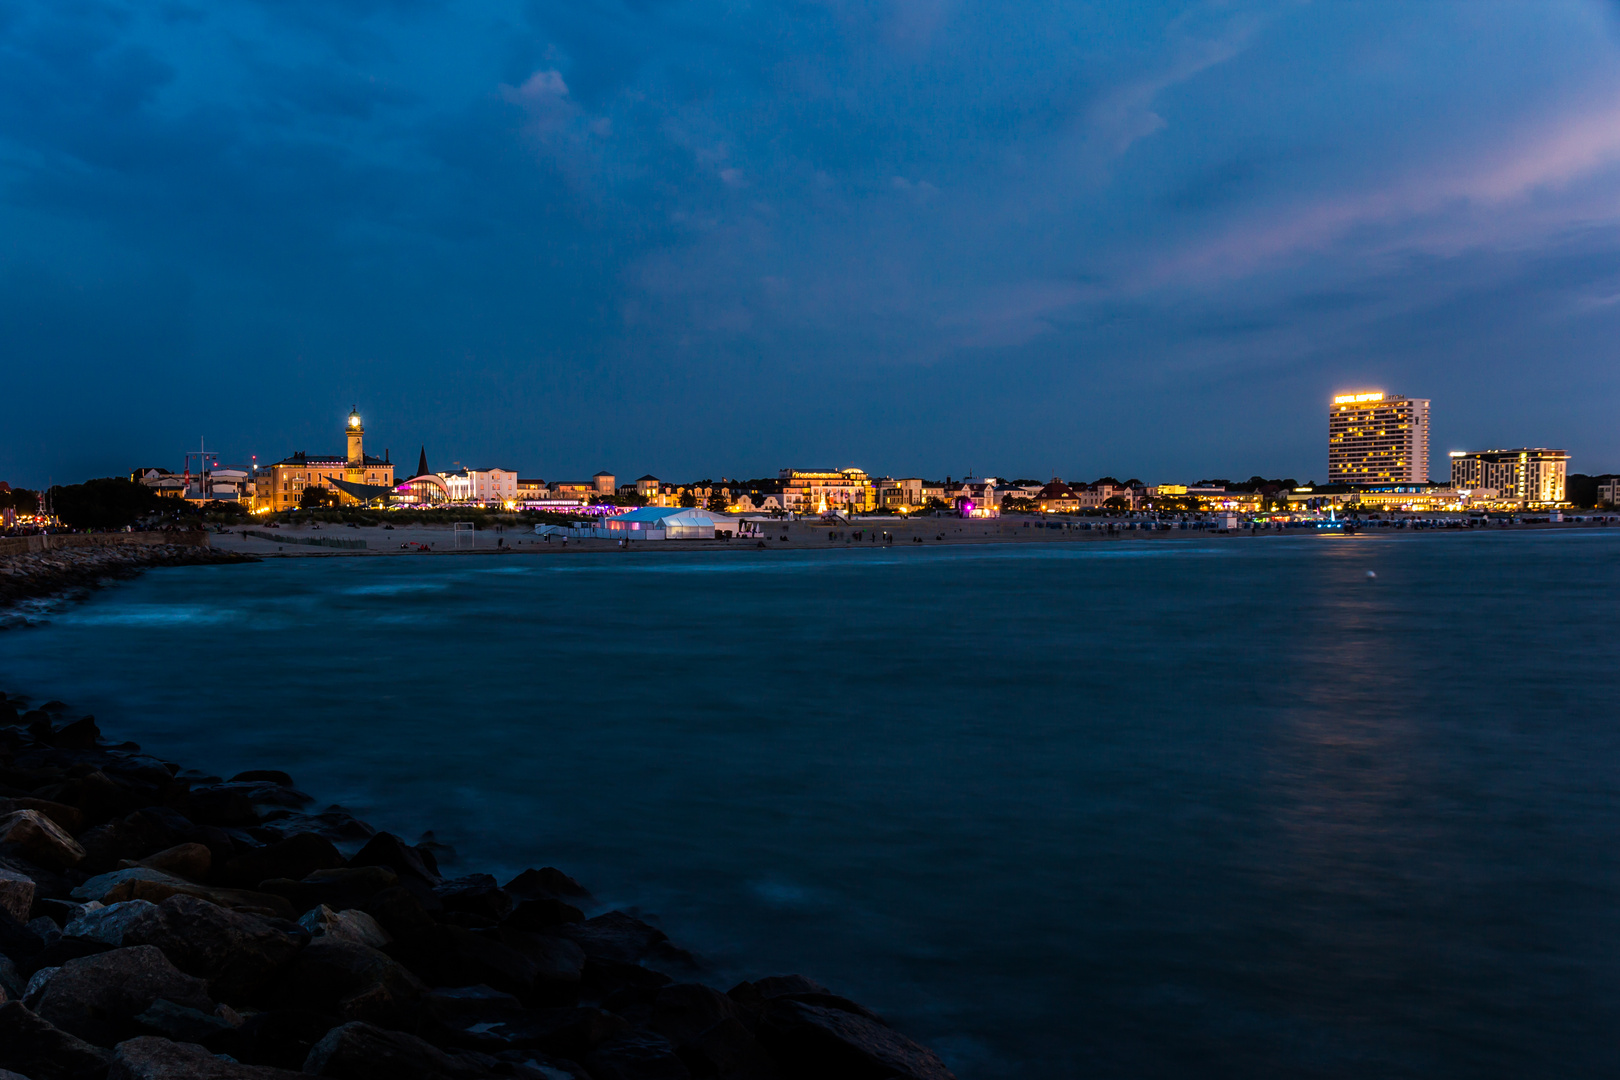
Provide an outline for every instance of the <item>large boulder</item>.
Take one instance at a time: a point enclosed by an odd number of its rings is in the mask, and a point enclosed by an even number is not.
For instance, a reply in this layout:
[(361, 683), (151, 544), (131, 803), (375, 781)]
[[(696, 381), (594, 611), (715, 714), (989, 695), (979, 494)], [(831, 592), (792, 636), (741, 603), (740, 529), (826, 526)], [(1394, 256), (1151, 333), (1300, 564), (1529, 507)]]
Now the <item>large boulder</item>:
[(398, 875), (390, 868), (377, 866), (339, 868), (312, 872), (300, 880), (288, 878), (271, 878), (258, 883), (260, 890), (285, 897), (299, 911), (305, 911), (323, 904), (337, 910), (369, 906), (368, 902), (381, 893), (399, 884)]
[(357, 942), (380, 950), (394, 940), (370, 914), (358, 909), (334, 911), (324, 904), (305, 913), (299, 920), (299, 925), (313, 937), (325, 936)]
[(36, 884), (33, 878), (25, 874), (0, 865), (0, 909), (9, 913), (20, 922), (27, 923), (33, 904), (36, 891)]
[(364, 1022), (350, 1022), (333, 1029), (313, 1047), (302, 1069), (307, 1074), (351, 1080), (474, 1080), (488, 1075), (494, 1065), (493, 1060), (485, 1057), (447, 1053), (414, 1035), (383, 1029)]
[(157, 947), (144, 945), (113, 950), (64, 963), (45, 985), (36, 1010), (39, 1015), (61, 1029), (97, 1045), (110, 1046), (136, 1032), (133, 1017), (147, 1010), (160, 998), (207, 1012), (215, 1008), (204, 981), (179, 971)]
[(439, 884), (441, 879), (432, 853), (409, 845), (393, 834), (383, 832), (375, 835), (347, 862), (350, 867), (380, 866), (392, 869), (402, 878), (410, 878), (431, 885)]
[(213, 1055), (200, 1045), (176, 1042), (160, 1037), (147, 1036), (130, 1039), (119, 1044), (107, 1074), (107, 1080), (299, 1080), (302, 1074), (277, 1068), (249, 1065)]
[(516, 997), (481, 986), (433, 989), (423, 1002), (420, 1018), (420, 1032), (438, 1044), (496, 1054), (512, 1050), (542, 1050), (568, 1058), (579, 1058), (604, 1043), (628, 1034), (632, 1028), (624, 1018), (599, 1008), (525, 1008)]
[(328, 937), (316, 938), (303, 949), (280, 989), (283, 1002), (291, 1006), (333, 1012), (345, 1020), (358, 1020), (385, 1025), (406, 1025), (428, 988), (406, 968), (382, 952), (359, 943)]
[(171, 896), (158, 905), (138, 900), (112, 905), (88, 912), (67, 927), (67, 932), (117, 946), (156, 945), (182, 972), (208, 980), (214, 998), (229, 1002), (244, 1002), (293, 960), (308, 938), (299, 927), (286, 922), (226, 909), (196, 897), (182, 894)]
[(110, 1056), (109, 1052), (60, 1029), (14, 1000), (0, 1005), (0, 1067), (17, 1071), (34, 1080), (90, 1080), (104, 1075)]
[(787, 994), (768, 999), (759, 1015), (757, 1037), (791, 1080), (813, 1080), (834, 1075), (852, 1080), (954, 1080), (953, 1075), (935, 1054), (890, 1028), (865, 1010), (853, 1012), (823, 1004), (810, 1004)]
[(39, 810), (17, 810), (0, 819), (0, 843), (12, 844), (28, 859), (50, 868), (65, 869), (76, 865), (85, 859), (86, 851), (67, 831)]
[(313, 833), (300, 833), (279, 842), (245, 852), (223, 865), (221, 875), (226, 884), (251, 888), (268, 879), (303, 879), (314, 872), (335, 869), (344, 866), (343, 857), (330, 840)]
[(692, 1074), (668, 1040), (654, 1033), (637, 1031), (606, 1043), (585, 1057), (584, 1063), (594, 1080), (690, 1080)]
[(87, 901), (95, 900), (107, 905), (133, 900), (146, 900), (157, 904), (176, 895), (196, 897), (221, 907), (274, 918), (292, 920), (297, 914), (292, 905), (282, 896), (269, 893), (216, 887), (193, 883), (162, 871), (143, 866), (135, 866), (91, 877), (71, 892), (74, 898)]
[(526, 934), (520, 932), (480, 931), (452, 925), (440, 925), (391, 947), (389, 951), (435, 985), (456, 986), (483, 984), (523, 997), (536, 997), (541, 1003), (554, 1004), (571, 997), (580, 980), (585, 955), (574, 942), (561, 938)]
[(626, 963), (641, 963), (664, 967), (689, 967), (693, 964), (690, 955), (670, 944), (666, 935), (660, 930), (622, 911), (611, 911), (579, 923), (570, 923), (557, 927), (555, 932), (578, 943), (587, 956)]
[(206, 845), (196, 842), (186, 842), (162, 850), (139, 860), (124, 860), (137, 865), (154, 869), (195, 882), (205, 881), (209, 875), (212, 863), (212, 852)]

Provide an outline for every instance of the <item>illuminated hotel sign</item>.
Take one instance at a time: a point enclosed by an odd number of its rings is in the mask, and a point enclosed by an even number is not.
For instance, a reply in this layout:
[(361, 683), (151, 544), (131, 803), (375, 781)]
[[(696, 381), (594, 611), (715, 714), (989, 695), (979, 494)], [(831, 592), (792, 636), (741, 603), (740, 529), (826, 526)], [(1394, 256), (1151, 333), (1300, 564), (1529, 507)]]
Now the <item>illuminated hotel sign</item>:
[(1370, 392), (1365, 393), (1342, 395), (1334, 397), (1333, 404), (1337, 405), (1358, 403), (1379, 402), (1383, 400), (1385, 396), (1383, 392)]

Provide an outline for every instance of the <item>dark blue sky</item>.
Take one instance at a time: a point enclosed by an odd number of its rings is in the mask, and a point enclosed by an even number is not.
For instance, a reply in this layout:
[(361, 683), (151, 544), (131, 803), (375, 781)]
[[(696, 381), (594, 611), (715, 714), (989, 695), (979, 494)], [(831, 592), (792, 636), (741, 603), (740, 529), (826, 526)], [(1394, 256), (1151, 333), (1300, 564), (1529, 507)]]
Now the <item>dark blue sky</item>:
[(340, 448), (342, 415), (358, 402), (372, 447), (411, 460), (425, 441), (434, 466), (499, 464), (554, 480), (610, 468), (623, 476), (765, 475), (787, 465), (859, 465), (875, 472), (1182, 479), (1253, 473), (1322, 477), (1328, 395), (1371, 386), (1433, 398), (1436, 469), (1449, 448), (1531, 444), (1569, 448), (1576, 471), (1620, 470), (1620, 6), (1586, 2), (973, 3), (963, 0), (437, 2), (430, 0), (14, 1), (0, 5), (0, 333), (5, 408), (0, 477), (29, 484), (169, 465), (202, 434), (231, 460)]

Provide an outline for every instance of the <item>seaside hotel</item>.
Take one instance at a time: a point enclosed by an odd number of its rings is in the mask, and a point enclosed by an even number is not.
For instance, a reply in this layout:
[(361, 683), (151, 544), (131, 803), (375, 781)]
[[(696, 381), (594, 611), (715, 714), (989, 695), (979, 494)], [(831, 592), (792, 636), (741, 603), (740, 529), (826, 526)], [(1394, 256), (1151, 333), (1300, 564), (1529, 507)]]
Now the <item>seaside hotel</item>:
[(1569, 456), (1565, 451), (1545, 448), (1523, 448), (1471, 452), (1457, 451), (1450, 452), (1450, 482), (1453, 489), (1491, 494), (1495, 499), (1529, 505), (1562, 503), (1566, 496), (1566, 479)]
[(1330, 485), (1355, 484), (1427, 483), (1429, 478), (1429, 400), (1371, 391), (1335, 396), (1330, 407), (1328, 481)]

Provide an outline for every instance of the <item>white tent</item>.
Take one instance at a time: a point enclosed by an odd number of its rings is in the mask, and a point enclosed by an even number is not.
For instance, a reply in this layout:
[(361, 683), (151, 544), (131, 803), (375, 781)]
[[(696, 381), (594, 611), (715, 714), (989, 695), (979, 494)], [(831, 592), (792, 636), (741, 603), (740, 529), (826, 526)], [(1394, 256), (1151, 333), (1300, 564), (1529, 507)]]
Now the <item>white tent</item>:
[(606, 519), (598, 535), (628, 539), (712, 539), (718, 534), (731, 534), (737, 531), (736, 519), (695, 508), (665, 507), (641, 507), (629, 512)]

